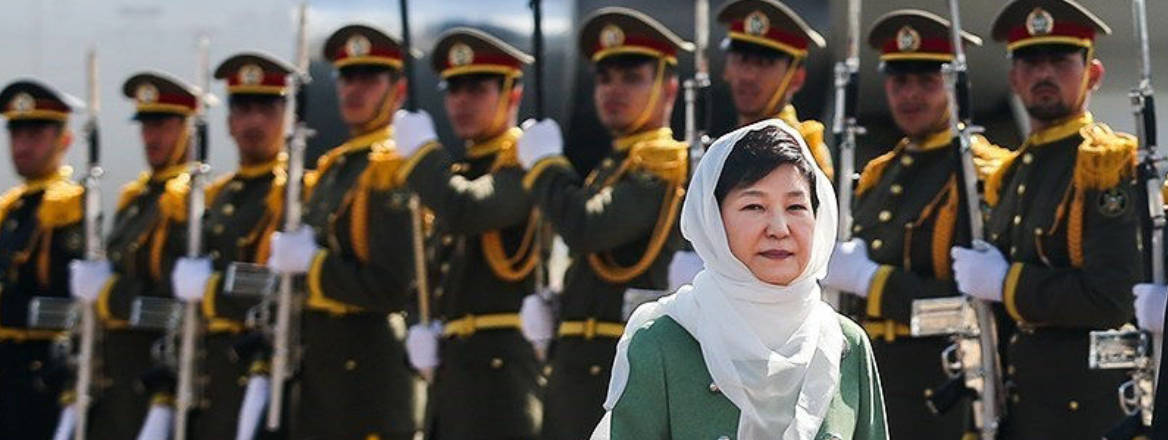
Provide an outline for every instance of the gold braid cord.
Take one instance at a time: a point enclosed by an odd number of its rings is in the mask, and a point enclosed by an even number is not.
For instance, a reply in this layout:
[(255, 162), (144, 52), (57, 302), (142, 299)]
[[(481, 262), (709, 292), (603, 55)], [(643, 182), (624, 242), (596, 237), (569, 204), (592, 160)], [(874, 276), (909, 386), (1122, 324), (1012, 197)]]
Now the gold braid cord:
[(592, 253), (587, 256), (589, 264), (596, 274), (606, 282), (614, 284), (626, 283), (645, 272), (661, 252), (674, 226), (685, 191), (683, 187), (688, 171), (687, 146), (668, 138), (657, 138), (632, 146), (628, 157), (621, 166), (620, 170), (606, 181), (604, 186), (609, 186), (627, 171), (646, 171), (663, 179), (668, 186), (658, 217), (645, 252), (634, 265), (623, 267), (617, 264), (611, 254)]
[(1067, 241), (1072, 267), (1081, 268), (1084, 263), (1084, 253), (1082, 239), (1085, 202), (1085, 193), (1089, 190), (1104, 190), (1116, 187), (1134, 174), (1137, 158), (1137, 140), (1129, 134), (1114, 132), (1107, 124), (1095, 123), (1083, 127), (1079, 132), (1084, 139), (1079, 148), (1073, 176), (1074, 194), (1068, 220)]
[[(539, 211), (533, 208), (526, 225), (519, 248), (513, 256), (508, 256), (504, 247), (501, 231), (497, 229), (484, 232), (480, 237), (483, 255), (493, 273), (502, 280), (508, 282), (517, 282), (527, 277), (536, 267), (540, 257), (540, 250), (533, 244), (540, 220)], [(501, 135), (478, 146), (472, 146), (471, 150), (483, 151), (487, 154), (494, 152), (496, 157), (488, 172), (495, 172), (504, 167), (519, 165), (516, 143), (522, 132), (516, 127), (506, 131)]]

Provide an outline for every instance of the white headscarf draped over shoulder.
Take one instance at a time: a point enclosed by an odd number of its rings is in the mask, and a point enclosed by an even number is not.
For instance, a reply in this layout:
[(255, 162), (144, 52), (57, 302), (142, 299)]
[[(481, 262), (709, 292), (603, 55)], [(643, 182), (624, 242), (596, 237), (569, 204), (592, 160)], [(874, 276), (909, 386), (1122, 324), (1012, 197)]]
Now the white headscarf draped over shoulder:
[[(705, 264), (705, 269), (695, 276), (692, 287), (684, 287), (675, 294), (637, 308), (619, 342), (605, 408), (612, 411), (627, 384), (629, 369), (627, 347), (638, 328), (662, 315), (669, 315), (699, 342), (704, 360), (715, 384), (740, 411), (738, 438), (744, 440), (767, 439), (799, 440), (815, 438), (838, 386), (840, 362), (845, 343), (837, 314), (821, 298), (818, 280), (824, 276), (835, 241), (838, 215), (833, 186), (818, 166), (798, 131), (775, 118), (738, 129), (716, 140), (703, 158), (689, 186), (680, 221), (681, 229)], [(815, 190), (819, 201), (810, 260), (801, 274), (786, 287), (760, 281), (731, 252), (714, 191), (725, 162), (736, 143), (750, 132), (775, 126), (797, 139), (803, 156), (815, 173)]]

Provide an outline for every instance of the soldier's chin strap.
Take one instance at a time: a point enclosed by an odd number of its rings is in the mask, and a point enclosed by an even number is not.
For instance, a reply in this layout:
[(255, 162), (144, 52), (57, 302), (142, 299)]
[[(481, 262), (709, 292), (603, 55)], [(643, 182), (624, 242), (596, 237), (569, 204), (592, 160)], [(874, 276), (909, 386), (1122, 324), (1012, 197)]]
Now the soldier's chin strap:
[(655, 77), (648, 103), (637, 118), (624, 130), (618, 134), (624, 136), (637, 133), (643, 127), (647, 124), (655, 112), (656, 105), (661, 98), (664, 81), (665, 68), (667, 63), (666, 58), (658, 58)]
[(360, 125), (360, 134), (368, 133), (372, 131), (383, 127), (391, 123), (393, 115), (392, 108), (397, 97), (396, 82), (391, 82), (391, 84), (379, 103), (377, 112), (371, 119)]
[(187, 116), (184, 120), (185, 126), (175, 144), (174, 148), (172, 149), (171, 156), (168, 160), (164, 168), (168, 168), (186, 161), (191, 135), (194, 129), (191, 123), (191, 118)]
[(1091, 44), (1087, 49), (1085, 60), (1086, 65), (1080, 85), (1079, 90), (1079, 94), (1074, 106), (1072, 108), (1074, 114), (1078, 114), (1085, 110), (1083, 107), (1087, 98), (1090, 81), (1090, 71), (1092, 60), (1093, 62), (1094, 48)]
[(764, 110), (763, 115), (770, 117), (776, 117), (782, 110), (784, 106), (786, 93), (792, 79), (795, 73), (800, 67), (802, 61), (801, 57), (793, 56), (790, 64), (781, 81), (779, 86), (769, 100)]
[(496, 107), (492, 120), (479, 140), (486, 140), (494, 137), (507, 128), (504, 125), (507, 121), (508, 112), (511, 101), (511, 94), (513, 90), (515, 81), (515, 76), (511, 74), (505, 74), (503, 83), (500, 89), (500, 98)]

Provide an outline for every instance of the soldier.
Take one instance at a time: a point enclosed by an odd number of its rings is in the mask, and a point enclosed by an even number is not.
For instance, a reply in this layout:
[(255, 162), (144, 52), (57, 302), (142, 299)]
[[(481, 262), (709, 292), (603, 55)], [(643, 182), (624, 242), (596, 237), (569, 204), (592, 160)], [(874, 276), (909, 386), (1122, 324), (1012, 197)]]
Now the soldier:
[[(949, 99), (940, 65), (954, 59), (949, 21), (931, 13), (912, 9), (892, 11), (877, 20), (869, 34), (869, 44), (880, 53), (880, 65), (886, 98), (894, 121), (905, 137), (888, 152), (872, 160), (864, 168), (857, 187), (852, 241), (837, 245), (824, 285), (867, 299), (862, 322), (872, 340), (884, 388), (891, 438), (961, 439), (970, 412), (967, 399), (940, 418), (930, 414), (925, 402), (935, 387), (947, 381), (936, 356), (951, 343), (947, 337), (908, 338), (912, 301), (917, 299), (960, 295), (952, 277), (949, 249), (956, 244), (968, 245), (970, 238), (969, 214), (958, 174), (961, 164), (950, 126)], [(974, 137), (973, 151), (984, 177), (1009, 151), (990, 144), (983, 136)], [(965, 45), (981, 45), (981, 39), (973, 34), (962, 33)]]
[(1070, 0), (1017, 0), (1008, 4), (994, 20), (993, 39), (1006, 43), (1011, 62), (1010, 85), (1027, 109), (1032, 129), (1023, 145), (985, 182), (985, 195), (992, 208), (986, 230), (990, 245), (975, 242), (973, 249), (953, 248), (954, 277), (961, 292), (989, 301), (1000, 302), (1010, 325), (1005, 369), (1009, 395), (1004, 438), (1099, 438), (1123, 415), (1115, 399), (1116, 387), (1126, 379), (1123, 370), (1088, 370), (1088, 331), (1118, 327), (1134, 318), (1130, 290), (1142, 274), (1133, 175), (1137, 141), (1132, 136), (1115, 132), (1095, 120), (1086, 108), (1091, 93), (1103, 80), (1104, 66), (1095, 56), (1095, 37), (1110, 32), (1106, 24), (1085, 8)]
[(401, 75), (404, 53), (397, 39), (367, 25), (348, 25), (334, 32), (324, 44), (324, 55), (338, 70), (337, 90), (341, 116), (350, 129), (351, 139), (321, 156), (314, 171), (305, 177), (306, 195), (302, 230), (274, 234), (268, 265), (279, 272), (306, 274), (307, 296), (300, 324), (301, 355), (298, 407), (293, 410), (292, 435), (300, 439), (341, 439), (357, 438), (412, 439), (420, 422), (419, 382), (416, 374), (410, 370), (403, 342), (406, 330), (403, 313), (409, 300), (414, 274), (408, 189), (402, 183), (411, 166), (396, 149), (391, 119), (404, 100), (407, 84)]
[[(282, 61), (262, 53), (243, 53), (228, 58), (215, 69), (214, 77), (226, 81), (229, 103), (227, 126), (238, 147), (240, 169), (220, 177), (206, 189), (206, 213), (203, 221), (205, 258), (179, 258), (172, 273), (173, 288), (178, 298), (200, 301), (206, 333), (200, 345), (205, 356), (200, 363), (203, 385), (198, 414), (190, 429), (191, 439), (221, 439), (235, 437), (237, 419), (249, 376), (267, 369), (266, 360), (242, 356), (233, 349), (242, 336), (249, 311), (259, 303), (260, 296), (233, 295), (225, 289), (224, 274), (234, 261), (265, 265), (270, 249), (269, 239), (280, 222), (283, 205), (285, 172), (281, 153), (284, 143), (284, 126), (288, 76), (294, 69)], [(177, 224), (186, 223), (189, 185), (171, 185), (164, 197), (164, 206), (176, 208), (165, 210), (169, 220)]]
[(29, 328), (29, 301), (36, 296), (68, 297), (67, 262), (82, 255), (84, 241), (80, 223), (83, 212), (83, 188), (69, 179), (72, 169), (61, 165), (72, 139), (68, 125), (69, 117), (75, 108), (84, 107), (79, 100), (34, 80), (20, 80), (7, 85), (0, 93), (0, 113), (6, 119), (14, 169), (24, 182), (0, 196), (0, 284), (0, 340), (0, 438), (46, 439), (51, 437), (57, 420), (59, 387), (44, 376), (49, 362), (52, 340), (60, 336), (61, 332)]
[(549, 120), (533, 125), (525, 132), (520, 154), (530, 170), (524, 179), (542, 212), (570, 248), (573, 258), (565, 278), (558, 336), (551, 351), (542, 435), (549, 439), (578, 439), (587, 437), (603, 414), (602, 406), (618, 339), (624, 330), (624, 320), (636, 304), (660, 296), (667, 285), (668, 264), (681, 241), (676, 222), (688, 172), (687, 145), (675, 140), (667, 123), (677, 92), (676, 58), (679, 52), (692, 50), (692, 45), (643, 13), (625, 8), (602, 8), (591, 15), (583, 24), (579, 39), (580, 51), (594, 64), (595, 104), (603, 126), (615, 136), (610, 154), (583, 180), (563, 156), (559, 129)]
[(716, 19), (727, 27), (728, 35), (721, 45), (726, 52), (726, 61), (722, 77), (730, 87), (739, 128), (767, 118), (778, 118), (797, 129), (806, 141), (817, 163), (830, 179), (833, 175), (831, 154), (824, 141), (824, 124), (813, 120), (800, 121), (791, 102), (792, 96), (802, 88), (806, 79), (805, 61), (812, 46), (821, 49), (825, 47), (824, 38), (786, 5), (776, 0), (735, 0), (723, 5)]
[(150, 404), (165, 404), (171, 400), (171, 381), (152, 376), (143, 384), (142, 377), (155, 362), (151, 355), (152, 345), (163, 336), (159, 330), (133, 327), (129, 323), (134, 303), (141, 298), (172, 298), (172, 292), (169, 280), (170, 268), (179, 254), (171, 237), (181, 228), (165, 220), (161, 200), (167, 185), (185, 182), (189, 177), (186, 161), (191, 132), (192, 116), (200, 109), (201, 91), (169, 75), (156, 72), (145, 72), (133, 76), (123, 84), (123, 94), (136, 102), (134, 119), (140, 122), (146, 159), (151, 169), (122, 188), (112, 229), (107, 239), (108, 261), (75, 260), (70, 266), (72, 295), (94, 301), (103, 331), (97, 370), (105, 377), (98, 381), (97, 399), (91, 411), (89, 430), (91, 438), (132, 438), (138, 433)]
[[(532, 346), (523, 339), (519, 312), (525, 297), (533, 291), (533, 276), (539, 254), (535, 239), (539, 224), (529, 195), (522, 185), (524, 170), (519, 163), (518, 152), (521, 130), (515, 126), (522, 95), (522, 69), (533, 58), (487, 33), (468, 28), (455, 28), (440, 36), (432, 55), (433, 68), (443, 80), (445, 110), (455, 133), (466, 142), (466, 156), (455, 163), (440, 145), (431, 141), (412, 156), (407, 184), (435, 214), (440, 284), (435, 291), (436, 317), (445, 325), (412, 326), (407, 341), (411, 361), (419, 370), (437, 368), (429, 402), (428, 432), (431, 438), (446, 440), (484, 438), (535, 439), (539, 432), (538, 363)], [(426, 112), (401, 113), (394, 125), (404, 137), (408, 131), (423, 133), (433, 139), (433, 126)]]

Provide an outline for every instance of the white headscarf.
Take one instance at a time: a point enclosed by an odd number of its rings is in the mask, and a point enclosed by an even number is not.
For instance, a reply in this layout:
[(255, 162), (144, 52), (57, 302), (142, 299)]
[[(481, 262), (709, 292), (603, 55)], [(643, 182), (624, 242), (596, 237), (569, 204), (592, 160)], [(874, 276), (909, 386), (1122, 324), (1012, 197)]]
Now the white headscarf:
[[(743, 440), (766, 439), (801, 440), (815, 437), (838, 387), (841, 356), (845, 342), (836, 312), (822, 300), (818, 280), (824, 276), (835, 241), (838, 214), (832, 184), (819, 168), (800, 134), (784, 122), (772, 118), (737, 130), (718, 139), (703, 158), (689, 186), (680, 221), (683, 235), (690, 241), (706, 266), (694, 279), (692, 287), (681, 288), (678, 293), (637, 308), (619, 342), (605, 407), (609, 411), (616, 405), (627, 383), (629, 370), (627, 348), (636, 330), (648, 321), (667, 314), (699, 341), (703, 358), (715, 384), (740, 411), (738, 438)], [(785, 287), (759, 281), (731, 252), (714, 191), (727, 157), (737, 142), (749, 132), (774, 126), (797, 138), (803, 156), (815, 172), (818, 203), (810, 260), (802, 273)]]

